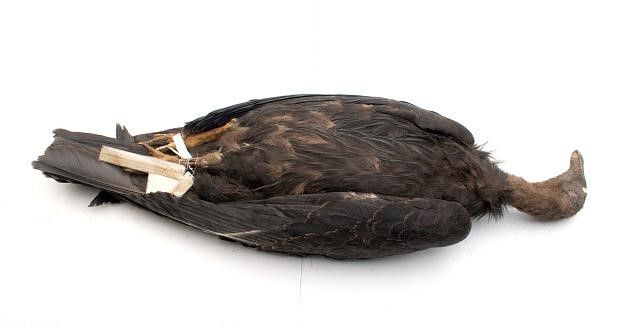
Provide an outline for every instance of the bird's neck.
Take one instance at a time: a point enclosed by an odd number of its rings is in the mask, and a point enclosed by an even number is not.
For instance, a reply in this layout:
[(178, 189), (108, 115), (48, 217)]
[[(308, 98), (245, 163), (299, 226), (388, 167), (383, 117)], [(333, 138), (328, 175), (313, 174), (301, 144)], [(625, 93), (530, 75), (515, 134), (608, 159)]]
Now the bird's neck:
[(538, 183), (531, 183), (522, 178), (517, 176), (509, 175), (506, 180), (506, 191), (509, 203), (511, 205), (519, 210), (529, 214), (535, 217), (546, 219), (552, 219), (551, 217), (563, 216), (559, 199), (562, 197), (557, 188), (551, 180)]

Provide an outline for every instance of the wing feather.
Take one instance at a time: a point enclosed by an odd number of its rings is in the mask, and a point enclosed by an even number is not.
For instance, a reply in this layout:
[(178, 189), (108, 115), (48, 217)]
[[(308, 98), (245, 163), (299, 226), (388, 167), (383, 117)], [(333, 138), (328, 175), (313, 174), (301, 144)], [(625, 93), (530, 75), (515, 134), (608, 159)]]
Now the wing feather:
[(166, 193), (157, 193), (125, 196), (127, 200), (159, 214), (207, 232), (265, 250), (301, 255), (316, 254), (342, 259), (371, 258), (406, 253), (428, 248), (449, 245), (464, 239), (470, 230), (471, 222), (468, 214), (459, 203), (434, 199), (409, 199), (353, 193), (334, 192), (330, 193), (281, 196), (260, 200), (214, 203), (191, 197), (178, 198)]

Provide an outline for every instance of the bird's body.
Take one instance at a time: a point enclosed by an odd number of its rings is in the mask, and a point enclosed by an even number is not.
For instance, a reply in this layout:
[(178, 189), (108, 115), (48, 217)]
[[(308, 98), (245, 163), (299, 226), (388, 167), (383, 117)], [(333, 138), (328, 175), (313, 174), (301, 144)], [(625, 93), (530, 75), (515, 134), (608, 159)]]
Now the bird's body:
[[(372, 97), (337, 95), (297, 95), (251, 101), (215, 111), (176, 129), (132, 137), (121, 128), (118, 139), (60, 131), (57, 140), (34, 165), (56, 179), (96, 186), (104, 191), (96, 201), (124, 200), (217, 235), (263, 249), (296, 254), (320, 254), (338, 258), (368, 258), (409, 252), (420, 249), (451, 244), (461, 240), (469, 233), (471, 217), (487, 214), (500, 215), (503, 207), (510, 204), (530, 212), (542, 202), (549, 209), (538, 216), (545, 218), (558, 218), (575, 213), (582, 205), (584, 194), (566, 203), (552, 199), (562, 195), (556, 189), (565, 185), (585, 187), (581, 158), (576, 154), (571, 174), (559, 181), (529, 192), (523, 189), (536, 186), (502, 172), (485, 152), (478, 149), (470, 132), (457, 122), (404, 102)], [(96, 160), (101, 145), (109, 145), (140, 154), (150, 154), (169, 161), (180, 162), (179, 158), (166, 151), (172, 144), (168, 137), (176, 133), (183, 135), (189, 151), (198, 157), (191, 162), (194, 173), (194, 186), (181, 198), (163, 192), (146, 194), (143, 189), (146, 176), (125, 171)], [(81, 173), (73, 172), (74, 167), (88, 165), (94, 167)], [(523, 194), (532, 194), (532, 198), (518, 199)]]
[[(384, 99), (342, 96), (310, 96), (282, 100), (261, 105), (237, 118), (235, 124), (217, 140), (192, 148), (193, 153), (204, 153), (220, 150), (225, 157), (220, 162), (196, 173), (196, 191), (199, 197), (215, 202), (237, 200), (258, 199), (291, 194), (314, 194), (332, 192), (355, 192), (415, 198), (435, 198), (459, 202), (474, 216), (501, 209), (501, 191), (506, 176), (498, 171), (485, 153), (474, 147), (467, 131), (460, 128), (463, 139), (441, 135), (419, 127), (410, 120), (398, 117), (392, 109), (413, 110), (419, 113), (426, 112), (409, 104)], [(208, 121), (206, 117), (186, 126)], [(233, 188), (220, 188), (228, 184)]]

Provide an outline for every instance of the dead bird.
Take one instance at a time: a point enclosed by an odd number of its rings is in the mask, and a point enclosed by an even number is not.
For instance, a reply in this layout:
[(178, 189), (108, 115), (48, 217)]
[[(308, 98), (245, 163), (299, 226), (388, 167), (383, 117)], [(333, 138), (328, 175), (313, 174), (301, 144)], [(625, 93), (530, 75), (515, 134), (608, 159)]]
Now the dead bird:
[(501, 216), (505, 207), (510, 205), (541, 220), (555, 220), (572, 216), (582, 208), (587, 193), (582, 157), (577, 150), (571, 156), (569, 169), (564, 173), (541, 183), (531, 183), (500, 170), (488, 153), (481, 150), (468, 130), (457, 122), (406, 102), (374, 97), (343, 95), (292, 95), (245, 102), (211, 112), (180, 127), (158, 132), (134, 136), (118, 124), (115, 138), (58, 129), (53, 142), (32, 166), (58, 181), (84, 184), (101, 190), (90, 205), (125, 201), (220, 237), (264, 250), (299, 255), (317, 254), (340, 259), (371, 258), (400, 254), (457, 243), (468, 235), (473, 218), (486, 215)]

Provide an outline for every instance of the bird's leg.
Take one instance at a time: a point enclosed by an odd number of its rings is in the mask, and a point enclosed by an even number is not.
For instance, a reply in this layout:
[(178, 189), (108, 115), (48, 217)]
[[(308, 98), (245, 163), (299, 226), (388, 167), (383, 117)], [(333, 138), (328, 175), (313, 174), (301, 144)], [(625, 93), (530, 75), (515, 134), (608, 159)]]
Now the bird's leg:
[(170, 142), (171, 142), (173, 137), (176, 133), (162, 133), (158, 134), (155, 134), (154, 137), (148, 140), (143, 142), (139, 142), (139, 144), (144, 144), (152, 146), (153, 145), (157, 145), (166, 144)]
[[(169, 144), (173, 144), (172, 139), (177, 133), (160, 133), (155, 135), (151, 139), (141, 142), (137, 143), (145, 146), (152, 156), (166, 160), (160, 155), (166, 155), (162, 152), (170, 149), (165, 145)], [(150, 149), (156, 150), (153, 153)], [(171, 155), (167, 155), (165, 156), (171, 157)]]
[(205, 155), (195, 158), (189, 160), (189, 166), (192, 168), (203, 168), (214, 165), (218, 163), (222, 160), (223, 156), (222, 151), (214, 151), (216, 152), (211, 152)]
[(181, 160), (180, 159), (177, 155), (172, 155), (166, 154), (155, 148), (147, 144), (143, 143), (142, 144), (148, 151), (150, 155), (156, 158), (167, 161), (177, 163)]
[(211, 152), (205, 155), (194, 158), (188, 159), (189, 160), (179, 158), (178, 156), (166, 154), (148, 145), (144, 144), (142, 145), (149, 151), (150, 155), (156, 158), (167, 161), (175, 163), (186, 163), (189, 167), (194, 168), (202, 168), (210, 166), (216, 164), (221, 161), (223, 155), (221, 151)]
[[(221, 135), (238, 125), (237, 119), (234, 118), (224, 125), (201, 133), (187, 135), (184, 140), (185, 144), (188, 148), (192, 148), (219, 139)], [(169, 149), (175, 147), (174, 143), (171, 139), (173, 135), (169, 138), (170, 141), (166, 144), (155, 149), (160, 151), (164, 151)]]
[[(177, 133), (168, 133), (166, 134), (157, 134), (151, 139), (147, 141), (139, 143), (147, 149), (150, 155), (156, 158), (167, 161), (177, 163), (185, 162), (192, 168), (200, 168), (209, 166), (218, 163), (222, 157), (221, 151), (212, 152), (202, 156), (185, 161), (176, 155), (165, 153), (169, 151), (175, 152), (175, 144), (172, 139)], [(188, 135), (185, 137), (184, 141), (187, 148), (192, 148), (219, 139), (224, 133), (238, 125), (237, 119), (233, 119), (224, 125), (201, 133)]]
[(188, 135), (185, 139), (185, 143), (187, 147), (193, 147), (201, 145), (210, 142), (214, 141), (220, 138), (224, 133), (238, 125), (237, 119), (234, 118), (224, 125), (198, 134)]

